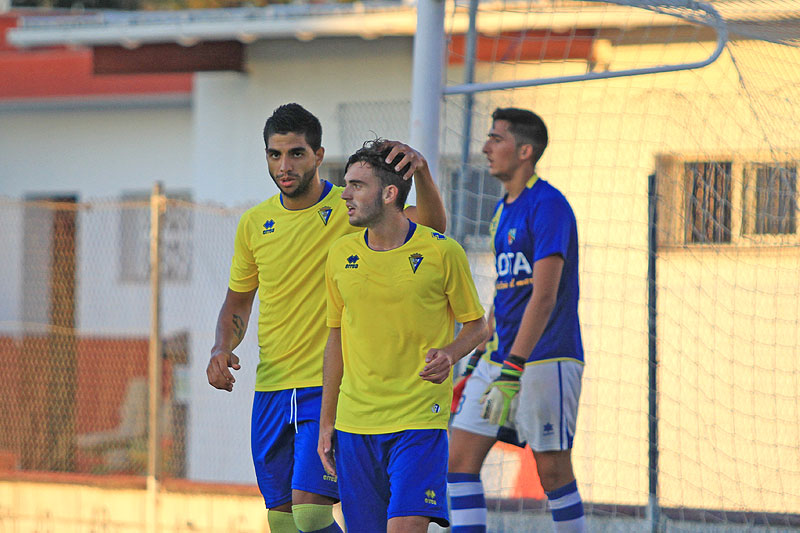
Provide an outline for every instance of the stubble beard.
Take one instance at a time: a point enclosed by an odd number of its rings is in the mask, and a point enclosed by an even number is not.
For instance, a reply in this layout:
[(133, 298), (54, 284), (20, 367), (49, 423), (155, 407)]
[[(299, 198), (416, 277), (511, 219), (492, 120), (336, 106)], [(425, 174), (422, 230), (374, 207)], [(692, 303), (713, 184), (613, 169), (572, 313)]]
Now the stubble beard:
[(292, 191), (287, 191), (282, 188), (278, 182), (278, 180), (270, 171), (270, 175), (276, 185), (284, 196), (292, 199), (304, 196), (310, 190), (312, 181), (316, 175), (316, 167), (304, 174), (303, 174), (299, 180), (296, 188)]
[(351, 225), (358, 227), (364, 227), (368, 228), (374, 226), (383, 216), (383, 212), (384, 206), (380, 194), (376, 194), (375, 199), (367, 206), (367, 210), (359, 218), (350, 220)]

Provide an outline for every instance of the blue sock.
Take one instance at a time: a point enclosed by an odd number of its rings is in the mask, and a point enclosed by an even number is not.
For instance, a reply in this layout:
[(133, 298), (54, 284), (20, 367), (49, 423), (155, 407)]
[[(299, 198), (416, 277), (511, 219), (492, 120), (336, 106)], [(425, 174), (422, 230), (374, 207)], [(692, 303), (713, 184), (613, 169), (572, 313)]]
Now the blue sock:
[(335, 522), (324, 528), (307, 532), (302, 533), (343, 533), (341, 529), (336, 522)]
[(486, 533), (487, 517), (487, 511), (483, 488), (479, 475), (464, 473), (447, 473), (448, 493), (450, 497), (450, 520), (452, 533)]
[(550, 492), (546, 492), (554, 523), (554, 531), (557, 533), (584, 533), (586, 529), (583, 504), (578, 490), (576, 480), (573, 481), (561, 487)]

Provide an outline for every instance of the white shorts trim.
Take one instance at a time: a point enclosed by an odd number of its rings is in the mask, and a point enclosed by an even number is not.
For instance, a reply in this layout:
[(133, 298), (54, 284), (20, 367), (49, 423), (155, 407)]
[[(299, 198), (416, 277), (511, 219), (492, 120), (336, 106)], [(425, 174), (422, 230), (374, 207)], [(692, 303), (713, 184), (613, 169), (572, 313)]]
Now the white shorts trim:
[(528, 444), (535, 451), (549, 451), (566, 450), (572, 447), (575, 432), (581, 387), (583, 364), (573, 360), (560, 360), (528, 364), (522, 376), (517, 408), (513, 420), (509, 420), (503, 429), (481, 418), (480, 399), (489, 384), (500, 375), (500, 366), (481, 359), (466, 384), (459, 407), (453, 419), (451, 427), (494, 438), (500, 438), (503, 432), (516, 431), (517, 439)]

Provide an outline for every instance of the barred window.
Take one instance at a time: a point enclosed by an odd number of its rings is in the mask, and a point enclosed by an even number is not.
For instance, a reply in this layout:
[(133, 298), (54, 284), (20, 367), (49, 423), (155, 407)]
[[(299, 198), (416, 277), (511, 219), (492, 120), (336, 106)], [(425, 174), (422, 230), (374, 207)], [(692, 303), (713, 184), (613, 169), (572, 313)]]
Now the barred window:
[(470, 165), (463, 169), (459, 162), (443, 160), (440, 174), (447, 177), (448, 182), (443, 189), (443, 196), (449, 206), (451, 219), (448, 223), (448, 230), (454, 237), (462, 242), (467, 238), (486, 237), (490, 236), (489, 226), (497, 203), (503, 196), (505, 192), (500, 181), (490, 176), (482, 160), (479, 164)]
[(755, 198), (755, 222), (754, 233), (767, 235), (792, 234), (796, 233), (796, 218), (797, 202), (796, 190), (797, 166), (769, 164), (771, 165), (756, 165), (755, 170), (756, 181)]
[(732, 215), (731, 186), (731, 162), (689, 162), (684, 165), (685, 173), (687, 180), (687, 241), (693, 243), (724, 243), (731, 242), (731, 219)]

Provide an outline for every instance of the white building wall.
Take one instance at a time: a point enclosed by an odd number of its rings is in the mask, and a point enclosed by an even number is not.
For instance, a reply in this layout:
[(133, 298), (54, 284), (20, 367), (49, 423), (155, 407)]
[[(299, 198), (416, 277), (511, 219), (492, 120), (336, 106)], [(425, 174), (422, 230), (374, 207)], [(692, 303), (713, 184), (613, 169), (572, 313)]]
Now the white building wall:
[(151, 108), (136, 106), (125, 109), (121, 103), (119, 109), (99, 108), (58, 109), (51, 106), (18, 110), (0, 110), (0, 194), (16, 198), (40, 194), (76, 194), (79, 200), (117, 197), (122, 191), (137, 190), (149, 191), (155, 181), (162, 181), (167, 189), (186, 189), (194, 186), (191, 171), (191, 113), (188, 106)]

